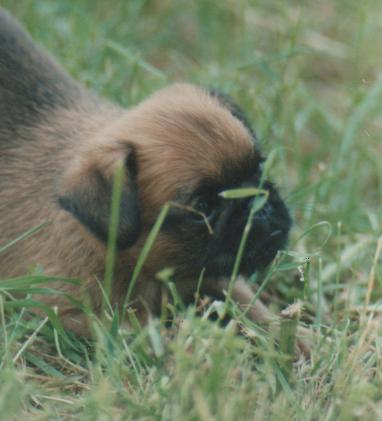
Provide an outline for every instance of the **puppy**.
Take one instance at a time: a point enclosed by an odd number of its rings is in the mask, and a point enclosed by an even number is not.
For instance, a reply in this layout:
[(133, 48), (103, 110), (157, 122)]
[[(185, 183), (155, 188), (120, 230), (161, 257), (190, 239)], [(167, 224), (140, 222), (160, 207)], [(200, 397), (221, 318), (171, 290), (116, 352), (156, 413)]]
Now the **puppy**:
[[(123, 177), (116, 244), (117, 250), (111, 295), (111, 304), (122, 307), (135, 265), (151, 229), (164, 204), (171, 202), (170, 210), (133, 289), (129, 304), (143, 322), (149, 314), (158, 315), (161, 310), (162, 283), (155, 276), (162, 268), (172, 268), (178, 293), (186, 303), (193, 300), (200, 275), (204, 270), (201, 292), (219, 298), (227, 289), (240, 241), (254, 198), (224, 200), (218, 193), (228, 189), (260, 186), (263, 159), (252, 130), (242, 111), (225, 96), (186, 83), (177, 83), (162, 90), (128, 111), (95, 96), (80, 86), (47, 54), (37, 47), (15, 20), (2, 10), (0, 14), (0, 244), (5, 244), (29, 229), (45, 222), (45, 226), (28, 238), (18, 242), (0, 256), (0, 278), (10, 278), (33, 272), (38, 266), (46, 274), (82, 279), (82, 289), (59, 281), (54, 285), (61, 294), (39, 297), (49, 304), (57, 306), (65, 326), (84, 335), (88, 329), (80, 311), (64, 294), (72, 294), (78, 301), (90, 299), (95, 311), (100, 311), (102, 299), (99, 283), (104, 279), (113, 182), (117, 168), (123, 167)], [(267, 203), (255, 214), (240, 268), (240, 275), (247, 276), (268, 265), (286, 242), (292, 221), (286, 206), (271, 181), (264, 181), (261, 187), (269, 193)], [(272, 317), (261, 302), (251, 303), (254, 294), (241, 278), (233, 287), (232, 296), (254, 321), (269, 321)]]

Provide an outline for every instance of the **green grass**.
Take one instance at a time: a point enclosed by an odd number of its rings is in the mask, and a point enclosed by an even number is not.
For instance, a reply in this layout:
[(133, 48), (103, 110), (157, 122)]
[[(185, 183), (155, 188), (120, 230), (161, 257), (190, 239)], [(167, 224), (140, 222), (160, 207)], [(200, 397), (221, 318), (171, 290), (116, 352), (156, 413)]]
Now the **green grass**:
[(81, 0), (2, 0), (2, 5), (10, 9), (26, 26), (36, 40), (52, 51), (71, 74), (91, 89), (128, 107), (173, 80), (186, 80), (205, 86), (217, 87), (233, 96), (248, 112), (264, 150), (276, 152), (273, 174), (294, 214), (295, 225), (287, 254), (278, 259), (261, 281), (270, 306), (277, 311), (298, 299), (306, 304), (301, 320), (312, 325), (317, 333), (310, 360), (290, 365), (274, 346), (274, 337), (237, 315), (243, 334), (237, 335), (237, 321), (223, 328), (203, 317), (197, 317), (193, 308), (178, 312), (174, 328), (165, 329), (159, 321), (152, 321), (146, 329), (134, 329), (117, 336), (118, 319), (112, 315), (109, 328), (94, 323), (95, 340), (90, 342), (62, 332), (57, 322), (28, 315), (33, 296), (14, 302), (8, 295), (30, 283), (39, 292), (39, 278), (21, 278), (16, 285), (0, 284), (0, 419), (60, 420), (65, 419), (98, 420), (158, 419), (179, 420), (290, 420), (374, 420), (382, 418), (382, 338), (381, 317), (382, 276), (379, 240), (382, 234), (382, 143), (382, 57), (380, 50), (382, 2), (375, 0), (294, 1), (272, 0), (121, 1)]

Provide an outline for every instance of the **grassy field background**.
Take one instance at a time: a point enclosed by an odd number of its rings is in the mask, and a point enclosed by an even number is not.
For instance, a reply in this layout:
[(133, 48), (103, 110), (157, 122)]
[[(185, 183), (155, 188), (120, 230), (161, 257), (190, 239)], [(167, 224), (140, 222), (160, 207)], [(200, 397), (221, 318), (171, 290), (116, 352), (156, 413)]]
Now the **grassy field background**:
[(271, 268), (271, 280), (265, 289), (265, 298), (276, 312), (299, 299), (305, 304), (302, 319), (316, 333), (310, 360), (294, 362), (291, 372), (285, 369), (285, 360), (274, 345), (275, 337), (240, 317), (244, 335), (238, 335), (233, 322), (224, 327), (198, 316), (192, 307), (181, 312), (174, 328), (166, 329), (155, 320), (147, 328), (114, 336), (100, 328), (91, 343), (72, 336), (69, 343), (45, 318), (23, 318), (27, 310), (9, 296), (9, 290), (0, 281), (0, 419), (162, 420), (335, 420), (382, 420), (382, 272), (381, 268), (382, 198), (382, 2), (378, 0), (291, 1), (275, 0), (116, 1), (88, 0), (4, 0), (0, 2), (22, 21), (35, 39), (53, 53), (72, 75), (94, 91), (128, 107), (174, 80), (186, 80), (200, 85), (216, 87), (230, 94), (246, 109), (265, 152), (276, 151), (274, 176), (294, 214), (295, 225), (287, 254)]

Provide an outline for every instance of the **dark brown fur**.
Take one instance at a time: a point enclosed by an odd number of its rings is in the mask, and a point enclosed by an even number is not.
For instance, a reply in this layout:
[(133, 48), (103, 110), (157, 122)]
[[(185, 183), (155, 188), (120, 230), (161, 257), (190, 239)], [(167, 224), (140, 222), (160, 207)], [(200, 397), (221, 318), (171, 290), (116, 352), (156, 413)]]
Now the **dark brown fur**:
[[(113, 281), (112, 302), (120, 304), (126, 294), (132, 272), (147, 236), (162, 206), (168, 201), (179, 202), (183, 208), (193, 206), (193, 194), (207, 182), (218, 185), (217, 189), (254, 185), (259, 182), (259, 165), (261, 158), (252, 132), (240, 109), (225, 97), (182, 82), (165, 88), (137, 106), (127, 110), (95, 97), (81, 88), (45, 53), (41, 51), (7, 13), (0, 11), (0, 245), (12, 240), (27, 230), (44, 222), (49, 223), (28, 239), (19, 242), (0, 257), (0, 278), (8, 278), (25, 274), (41, 266), (46, 275), (57, 275), (84, 280), (82, 289), (61, 282), (54, 286), (83, 300), (90, 296), (94, 308), (99, 310), (101, 303), (99, 284), (104, 278), (110, 202), (114, 174), (119, 164), (125, 167), (118, 236), (118, 251)], [(219, 203), (221, 215), (215, 225), (216, 233), (221, 229), (217, 243), (230, 244), (225, 234), (230, 224), (236, 225), (233, 242), (222, 255), (223, 269), (219, 273), (219, 244), (213, 244), (206, 226), (189, 220), (189, 211), (172, 209), (169, 227), (161, 231), (134, 288), (131, 305), (143, 321), (149, 313), (159, 314), (161, 299), (161, 284), (156, 278), (156, 273), (165, 267), (174, 267), (174, 277), (179, 293), (185, 301), (192, 297), (202, 268), (201, 256), (209, 252), (218, 263), (211, 269), (207, 269), (202, 291), (217, 296), (222, 295), (228, 284), (226, 280), (232, 268), (224, 259), (235, 254), (245, 221), (249, 204), (242, 202), (239, 217), (234, 204)], [(280, 226), (281, 237), (276, 228), (269, 234), (280, 237), (276, 245), (271, 244), (268, 237), (256, 244), (255, 235), (248, 244), (253, 250), (246, 253), (247, 267), (255, 271), (258, 259), (266, 265), (284, 243), (290, 227), (289, 216), (275, 189), (268, 183), (270, 194), (283, 222)], [(249, 316), (256, 321), (269, 321), (272, 317), (261, 303), (251, 306), (253, 293), (240, 279), (233, 289), (233, 298), (242, 306), (249, 309)], [(65, 324), (77, 332), (86, 333), (87, 327), (80, 312), (66, 300), (58, 296), (43, 298), (49, 304), (57, 306)], [(256, 223), (261, 232), (261, 223), (270, 224), (264, 215)], [(231, 221), (220, 222), (225, 214)]]

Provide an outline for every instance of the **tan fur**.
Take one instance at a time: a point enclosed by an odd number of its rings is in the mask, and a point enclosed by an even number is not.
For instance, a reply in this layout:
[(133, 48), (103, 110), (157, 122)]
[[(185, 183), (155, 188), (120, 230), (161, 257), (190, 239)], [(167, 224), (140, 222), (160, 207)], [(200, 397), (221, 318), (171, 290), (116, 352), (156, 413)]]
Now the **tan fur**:
[[(0, 257), (0, 277), (4, 278), (22, 275), (40, 266), (46, 274), (82, 279), (85, 284), (84, 289), (98, 308), (100, 292), (97, 280), (103, 280), (106, 247), (66, 211), (60, 209), (55, 199), (57, 195), (86, 179), (93, 168), (97, 168), (109, 177), (113, 176), (116, 165), (128, 153), (130, 145), (135, 145), (138, 155), (140, 198), (143, 204), (144, 226), (142, 236), (132, 248), (119, 254), (114, 282), (116, 298), (126, 291), (127, 281), (135, 264), (148, 230), (163, 204), (172, 199), (176, 189), (185, 184), (193, 186), (205, 175), (214, 176), (223, 170), (224, 159), (238, 159), (253, 152), (253, 143), (247, 131), (230, 113), (205, 91), (188, 84), (175, 84), (154, 95), (143, 103), (128, 111), (119, 109), (106, 103), (91, 110), (59, 111), (50, 115), (48, 121), (30, 130), (29, 136), (33, 141), (12, 152), (11, 160), (7, 166), (0, 169), (0, 176), (8, 178), (0, 206), (0, 222), (1, 244), (8, 242), (32, 227), (48, 221), (45, 227), (28, 239), (18, 243)], [(148, 308), (157, 306), (159, 286), (155, 276), (156, 272), (166, 266), (171, 266), (172, 249), (180, 246), (172, 243), (170, 238), (160, 235), (150, 255), (136, 288), (136, 296), (145, 301)], [(74, 292), (72, 287), (62, 283), (57, 287), (68, 292)], [(51, 299), (56, 305), (61, 303), (58, 298)], [(194, 162), (198, 162), (197, 171)]]

